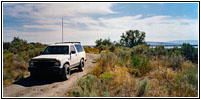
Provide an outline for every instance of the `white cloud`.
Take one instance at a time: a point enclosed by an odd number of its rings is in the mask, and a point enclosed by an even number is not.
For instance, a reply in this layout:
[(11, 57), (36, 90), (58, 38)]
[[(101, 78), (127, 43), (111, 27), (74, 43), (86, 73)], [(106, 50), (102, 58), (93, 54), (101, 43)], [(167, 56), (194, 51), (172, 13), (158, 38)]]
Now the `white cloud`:
[(41, 29), (52, 30), (56, 31), (62, 28), (61, 27), (60, 25), (24, 25), (24, 28), (30, 28), (37, 29)]
[(68, 21), (67, 23), (77, 24), (81, 23), (82, 24), (90, 25), (90, 24), (94, 25), (98, 25), (99, 23), (100, 22), (96, 20), (91, 18), (92, 17), (78, 17), (80, 18), (76, 17), (78, 18), (73, 18)]
[[(13, 7), (8, 8), (8, 11), (12, 12), (7, 14), (10, 14), (8, 15), (19, 17), (19, 16), (24, 17), (38, 18), (43, 17), (72, 17), (85, 15), (96, 14), (100, 15), (103, 14), (117, 13), (111, 10), (112, 5), (115, 5), (112, 3), (53, 3), (36, 3), (38, 4), (31, 3), (27, 3), (25, 4), (17, 4)], [(4, 4), (4, 6), (8, 6), (12, 4)]]
[[(198, 25), (197, 20), (183, 19), (175, 19), (169, 16), (157, 16), (145, 18), (140, 18), (142, 17), (138, 15), (136, 16), (127, 16), (115, 18), (99, 18), (98, 20), (88, 17), (74, 18), (68, 21), (70, 23), (79, 23), (86, 24), (89, 30), (83, 30), (78, 28), (80, 27), (69, 28), (68, 26), (64, 27), (64, 40), (67, 41), (78, 41), (78, 40), (84, 43), (85, 44), (93, 44), (96, 39), (102, 38), (106, 38), (110, 37), (113, 40), (119, 40), (122, 33), (130, 29), (138, 29), (142, 31), (146, 32), (146, 40), (149, 41), (166, 41), (184, 39), (195, 39), (197, 38), (198, 30)], [(43, 29), (53, 29), (53, 31), (41, 32), (18, 32), (25, 38), (27, 38), (32, 40), (33, 41), (37, 40), (35, 41), (41, 40), (41, 42), (50, 43), (48, 42), (52, 43), (60, 40), (61, 38), (61, 25), (24, 25), (24, 28)], [(34, 35), (34, 40), (33, 37), (29, 37)]]

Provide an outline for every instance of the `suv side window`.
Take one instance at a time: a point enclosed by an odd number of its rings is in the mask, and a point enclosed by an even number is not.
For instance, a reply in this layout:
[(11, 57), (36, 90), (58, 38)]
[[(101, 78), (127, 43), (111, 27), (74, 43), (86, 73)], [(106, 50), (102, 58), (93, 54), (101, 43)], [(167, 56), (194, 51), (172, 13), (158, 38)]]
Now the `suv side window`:
[(75, 46), (78, 52), (82, 52), (83, 50), (82, 46), (78, 44), (75, 45)]
[(71, 53), (74, 54), (76, 53), (74, 46), (71, 46)]

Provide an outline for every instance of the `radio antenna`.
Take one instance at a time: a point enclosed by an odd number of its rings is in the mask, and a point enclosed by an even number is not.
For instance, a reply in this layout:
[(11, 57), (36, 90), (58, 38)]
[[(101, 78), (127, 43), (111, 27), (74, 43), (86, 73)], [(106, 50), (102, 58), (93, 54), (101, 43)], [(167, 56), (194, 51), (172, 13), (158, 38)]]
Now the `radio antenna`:
[(63, 17), (62, 19), (62, 43), (63, 41)]

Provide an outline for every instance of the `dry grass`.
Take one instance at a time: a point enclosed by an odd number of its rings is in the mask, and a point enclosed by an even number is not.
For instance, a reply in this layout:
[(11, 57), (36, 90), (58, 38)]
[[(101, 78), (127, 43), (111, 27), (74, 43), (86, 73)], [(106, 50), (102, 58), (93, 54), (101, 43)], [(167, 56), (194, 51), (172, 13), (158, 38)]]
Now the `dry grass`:
[(98, 54), (100, 51), (100, 50), (96, 48), (88, 47), (86, 47), (88, 46), (84, 47), (85, 52), (88, 53)]

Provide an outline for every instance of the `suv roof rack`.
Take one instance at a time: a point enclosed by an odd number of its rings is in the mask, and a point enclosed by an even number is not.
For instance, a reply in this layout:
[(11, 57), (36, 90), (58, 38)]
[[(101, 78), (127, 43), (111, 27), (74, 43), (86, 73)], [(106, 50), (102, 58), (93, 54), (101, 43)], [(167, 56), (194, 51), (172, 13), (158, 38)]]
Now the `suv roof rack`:
[(82, 44), (79, 42), (56, 42), (58, 43), (54, 43), (56, 44), (69, 43), (73, 43), (71, 44), (75, 43)]

